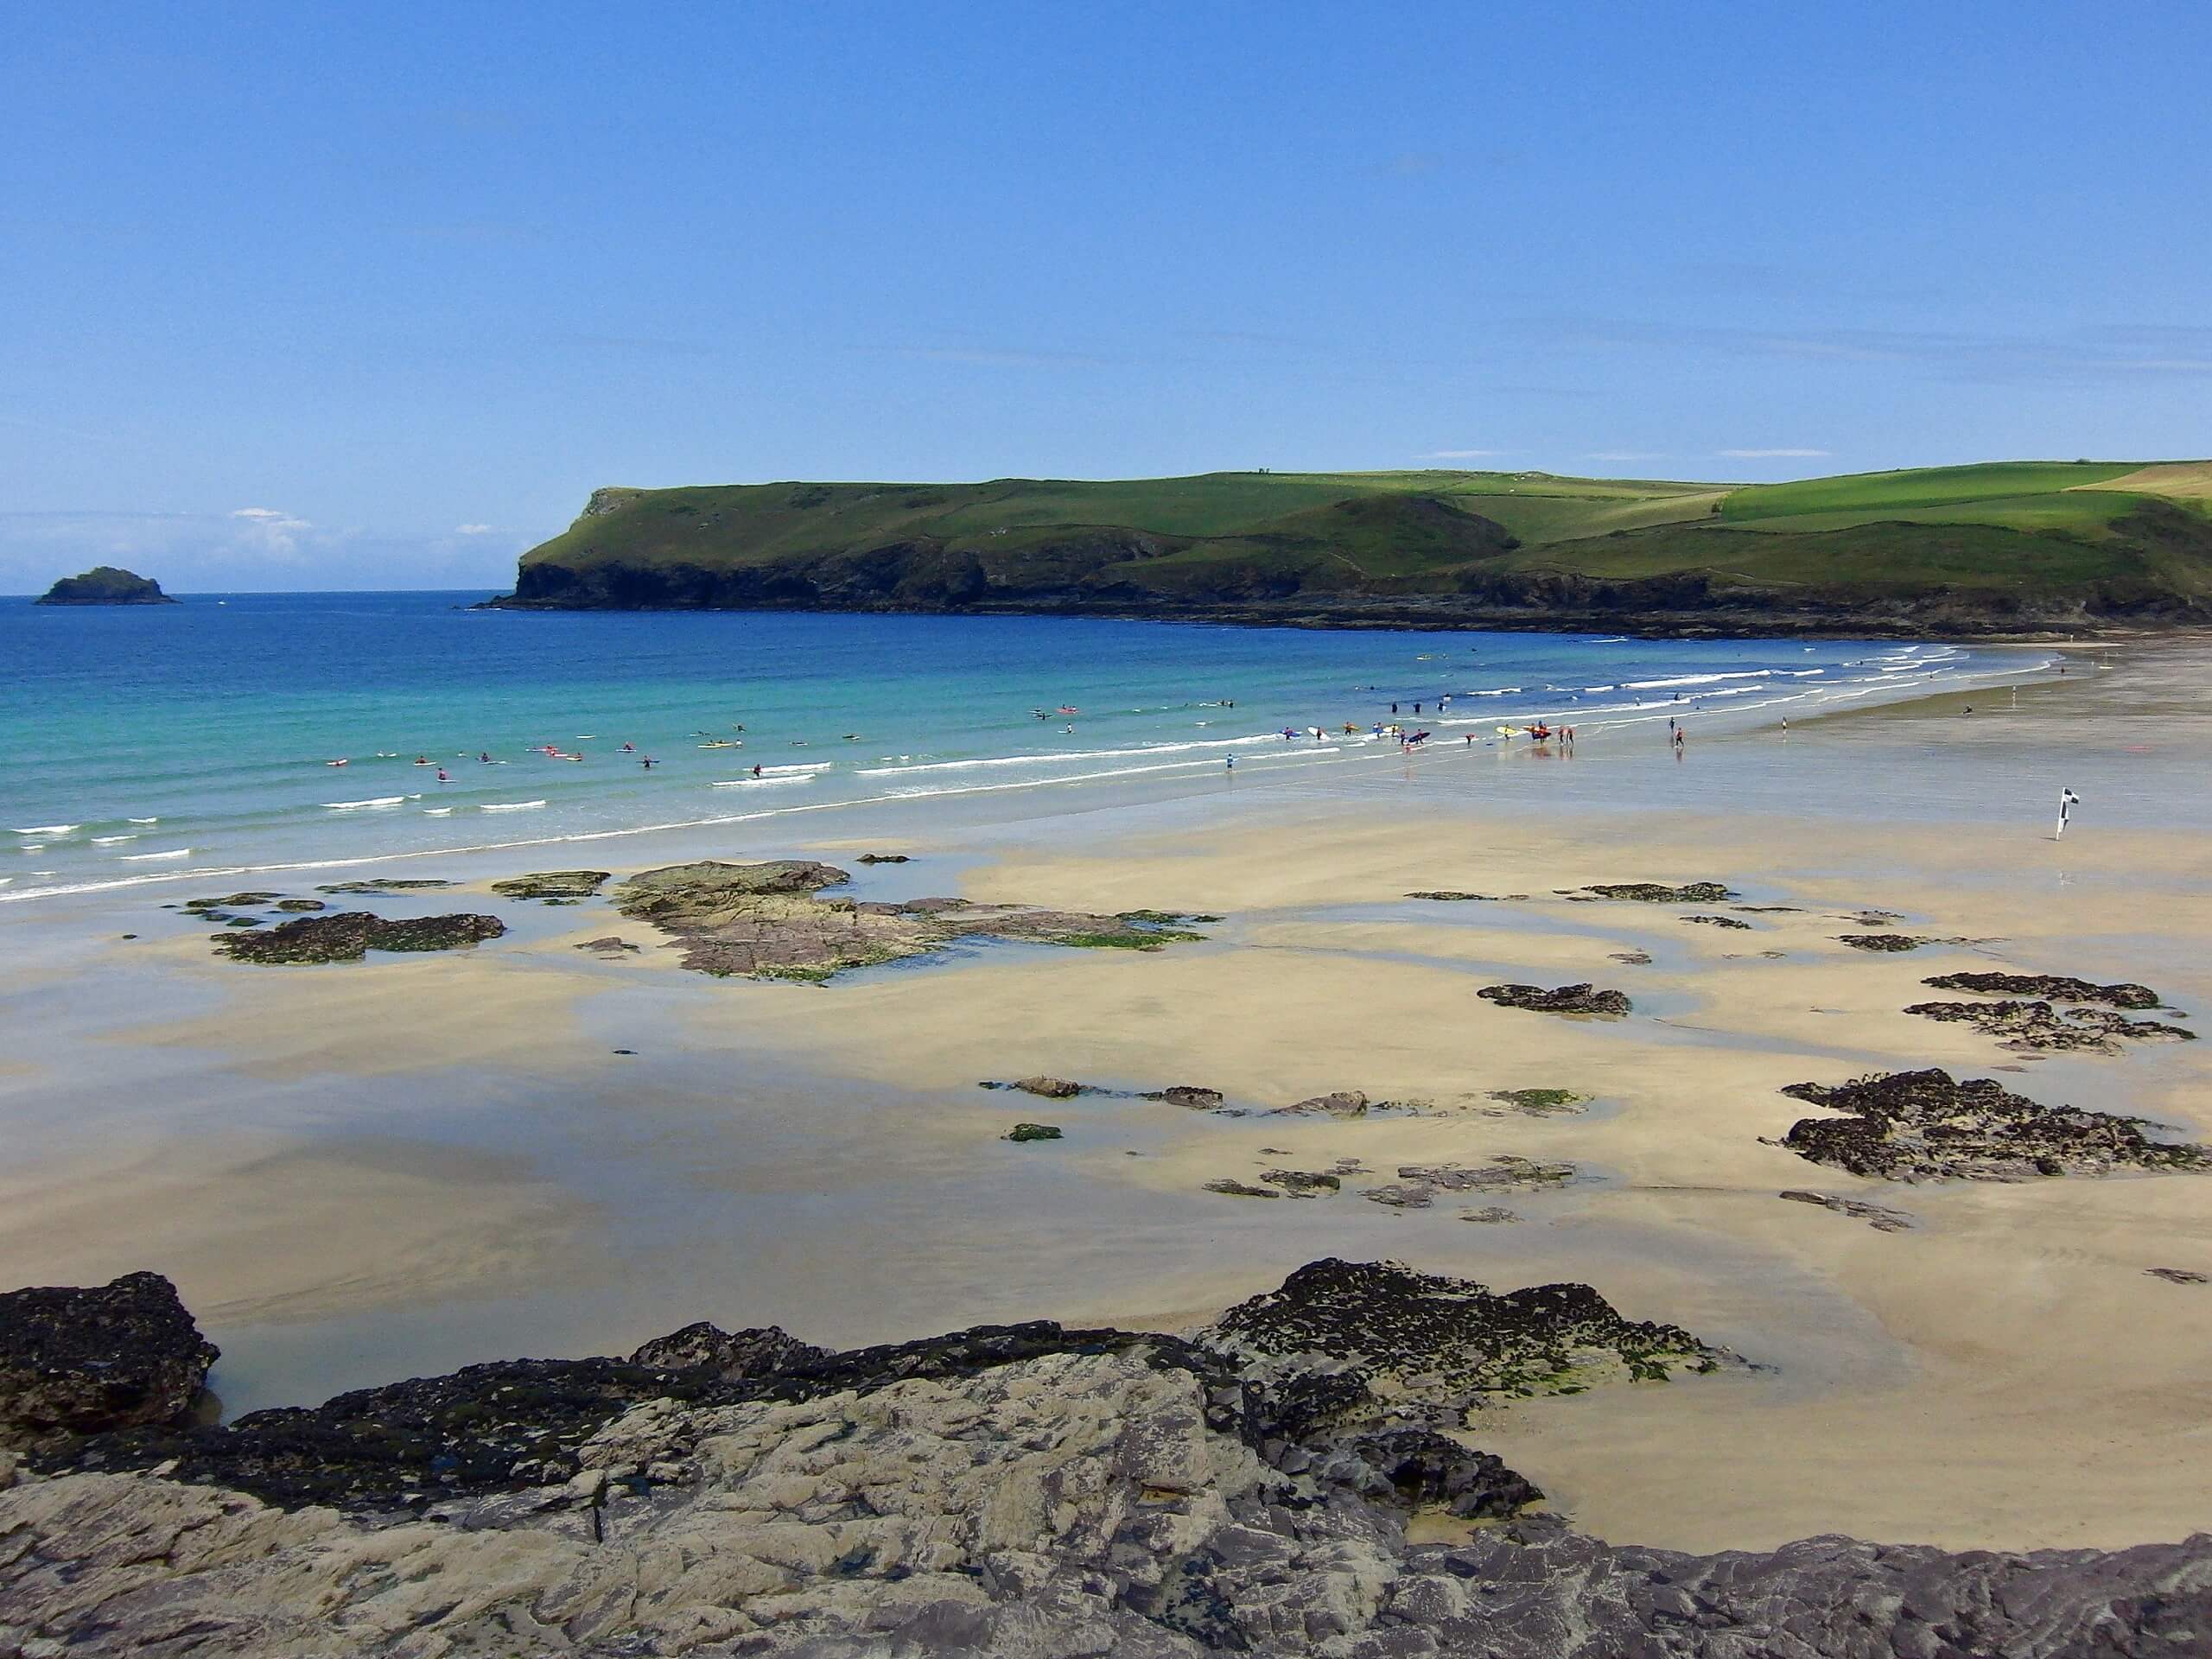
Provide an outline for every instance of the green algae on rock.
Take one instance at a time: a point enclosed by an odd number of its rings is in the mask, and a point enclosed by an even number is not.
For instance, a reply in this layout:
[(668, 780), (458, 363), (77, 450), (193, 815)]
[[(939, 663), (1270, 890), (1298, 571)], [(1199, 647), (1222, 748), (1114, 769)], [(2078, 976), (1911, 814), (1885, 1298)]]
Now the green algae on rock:
[(1002, 1139), (1018, 1143), (1042, 1141), (1056, 1141), (1063, 1138), (1063, 1131), (1057, 1126), (1025, 1122), (1016, 1123)]
[(446, 888), (459, 885), (454, 880), (442, 879), (381, 878), (353, 880), (319, 886), (315, 891), (327, 894), (361, 895), (423, 891)]
[(1489, 1091), (1488, 1098), (1505, 1103), (1529, 1116), (1553, 1116), (1574, 1112), (1594, 1098), (1579, 1091), (1560, 1088), (1532, 1087)]
[(1592, 884), (1567, 895), (1572, 897), (1586, 894), (1602, 899), (1651, 903), (1714, 903), (1739, 896), (1719, 881), (1700, 880), (1677, 887), (1649, 882)]
[(1069, 946), (1150, 950), (1204, 936), (1142, 919), (938, 898), (880, 903), (823, 894), (823, 890), (849, 883), (848, 872), (814, 861), (779, 861), (753, 865), (706, 861), (644, 872), (619, 885), (615, 900), (623, 915), (654, 925), (682, 949), (684, 967), (712, 975), (820, 982), (843, 970), (928, 955), (962, 940), (991, 938)]
[(611, 879), (611, 872), (578, 870), (537, 873), (493, 881), (491, 890), (501, 896), (518, 899), (536, 899), (548, 902), (575, 901), (596, 896), (602, 885)]
[(1632, 1002), (1625, 994), (1611, 989), (1599, 990), (1587, 982), (1554, 988), (1516, 983), (1487, 986), (1477, 991), (1477, 996), (1508, 1007), (1564, 1014), (1625, 1015), (1632, 1011)]
[(444, 950), (468, 946), (504, 935), (506, 928), (496, 917), (465, 912), (417, 918), (388, 919), (366, 912), (348, 912), (302, 917), (247, 935), (213, 935), (217, 952), (239, 962), (292, 964), (360, 961), (368, 950), (406, 953)]

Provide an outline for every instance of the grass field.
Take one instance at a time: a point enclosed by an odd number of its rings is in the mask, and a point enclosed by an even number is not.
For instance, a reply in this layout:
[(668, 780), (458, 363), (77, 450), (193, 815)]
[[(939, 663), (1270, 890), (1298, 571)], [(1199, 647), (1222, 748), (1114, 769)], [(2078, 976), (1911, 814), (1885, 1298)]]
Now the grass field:
[(1571, 583), (1647, 583), (1688, 577), (1715, 589), (1815, 600), (1829, 607), (1930, 595), (1980, 596), (1993, 604), (2212, 603), (2212, 462), (2003, 462), (1746, 485), (1443, 471), (1309, 474), (1239, 473), (1135, 480), (1000, 480), (977, 483), (785, 483), (601, 492), (570, 530), (524, 556), (521, 585), (527, 596), (680, 594), (666, 602), (856, 602), (923, 607), (995, 598), (1201, 602), (1313, 595), (1460, 595)]

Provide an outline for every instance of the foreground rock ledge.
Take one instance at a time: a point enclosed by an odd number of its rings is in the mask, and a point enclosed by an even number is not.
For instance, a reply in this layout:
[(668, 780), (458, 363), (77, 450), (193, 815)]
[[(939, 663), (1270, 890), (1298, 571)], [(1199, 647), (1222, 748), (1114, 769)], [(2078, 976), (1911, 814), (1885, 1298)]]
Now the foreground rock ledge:
[[(1947, 1553), (1818, 1538), (1772, 1552), (1704, 1556), (1597, 1543), (1526, 1509), (1535, 1491), (1492, 1459), (1414, 1421), (1494, 1382), (1474, 1357), (1512, 1346), (1516, 1320), (1541, 1344), (1629, 1332), (1639, 1353), (1711, 1357), (1685, 1332), (1624, 1321), (1585, 1287), (1546, 1287), (1503, 1296), (1388, 1265), (1318, 1262), (1191, 1339), (1035, 1325), (988, 1328), (894, 1347), (829, 1355), (778, 1333), (689, 1327), (623, 1361), (523, 1362), (345, 1396), (318, 1412), (197, 1436), (257, 1441), (258, 1468), (359, 1442), (391, 1457), (415, 1456), (445, 1430), (409, 1410), (446, 1391), (454, 1420), (489, 1433), (501, 1417), (568, 1439), (559, 1408), (601, 1389), (599, 1423), (535, 1484), (473, 1484), (431, 1468), (412, 1505), (360, 1514), (267, 1503), (203, 1467), (29, 1478), (0, 1494), (0, 1652), (283, 1656), (604, 1655), (982, 1656), (1308, 1654), (1359, 1659), (1439, 1655), (1893, 1659), (1899, 1655), (2178, 1655), (2212, 1625), (2212, 1536), (2118, 1552)], [(1416, 1510), (1492, 1522), (1459, 1544), (1408, 1544), (1406, 1522)], [(1419, 1362), (1439, 1352), (1468, 1362), (1439, 1375)]]

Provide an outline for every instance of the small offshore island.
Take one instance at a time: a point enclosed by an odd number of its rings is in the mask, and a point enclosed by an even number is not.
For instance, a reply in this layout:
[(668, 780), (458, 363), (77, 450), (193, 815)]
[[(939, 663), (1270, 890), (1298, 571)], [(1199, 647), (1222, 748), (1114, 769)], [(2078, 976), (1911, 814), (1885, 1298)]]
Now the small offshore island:
[(1003, 480), (969, 484), (798, 482), (595, 492), (569, 531), (522, 555), (514, 594), (488, 603), (515, 609), (753, 609), (1099, 614), (1306, 626), (1630, 631), (1643, 635), (1792, 634), (1962, 638), (2206, 626), (2212, 615), (2212, 461), (2078, 461), (1918, 468), (1764, 485), (1568, 478), (1540, 472), (1227, 473), (1138, 481)]
[(173, 604), (180, 602), (162, 591), (158, 582), (117, 567), (100, 565), (77, 575), (59, 579), (35, 603), (45, 606), (106, 606)]

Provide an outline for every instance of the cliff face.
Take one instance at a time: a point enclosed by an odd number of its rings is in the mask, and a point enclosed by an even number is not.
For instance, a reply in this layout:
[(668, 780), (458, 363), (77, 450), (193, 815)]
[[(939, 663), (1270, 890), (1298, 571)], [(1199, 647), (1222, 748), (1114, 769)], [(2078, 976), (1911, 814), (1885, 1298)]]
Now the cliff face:
[(150, 605), (178, 602), (164, 594), (156, 581), (118, 568), (102, 565), (75, 576), (60, 579), (35, 602), (41, 605)]

